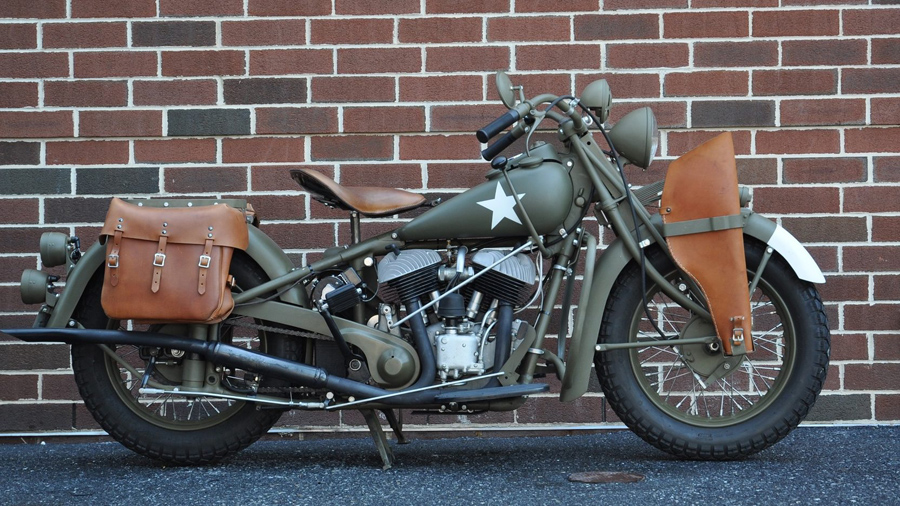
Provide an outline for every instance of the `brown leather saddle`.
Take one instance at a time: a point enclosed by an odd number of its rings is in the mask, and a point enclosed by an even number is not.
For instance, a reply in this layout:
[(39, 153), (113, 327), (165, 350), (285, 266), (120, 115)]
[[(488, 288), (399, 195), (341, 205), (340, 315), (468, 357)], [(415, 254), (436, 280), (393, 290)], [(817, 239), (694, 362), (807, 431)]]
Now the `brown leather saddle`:
[(330, 207), (351, 211), (355, 211), (363, 215), (373, 217), (387, 216), (414, 209), (426, 205), (426, 198), (422, 195), (392, 188), (370, 187), (346, 187), (337, 183), (330, 178), (319, 172), (307, 169), (295, 169), (290, 171), (291, 177), (302, 187), (311, 194), (314, 199)]

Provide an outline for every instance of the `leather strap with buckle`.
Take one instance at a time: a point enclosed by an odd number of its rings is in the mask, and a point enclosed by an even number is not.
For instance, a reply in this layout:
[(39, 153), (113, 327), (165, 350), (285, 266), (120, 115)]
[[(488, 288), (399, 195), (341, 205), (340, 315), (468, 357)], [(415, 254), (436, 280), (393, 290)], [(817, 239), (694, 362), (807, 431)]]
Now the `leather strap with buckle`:
[(200, 267), (199, 272), (198, 293), (202, 295), (206, 292), (206, 283), (208, 270), (211, 264), (211, 255), (214, 239), (207, 239), (204, 244), (204, 249), (203, 253), (200, 257), (198, 266)]
[(159, 291), (162, 272), (165, 262), (165, 253), (167, 240), (167, 236), (161, 236), (158, 243), (158, 250), (154, 257), (153, 265), (154, 267), (151, 290), (154, 294)]

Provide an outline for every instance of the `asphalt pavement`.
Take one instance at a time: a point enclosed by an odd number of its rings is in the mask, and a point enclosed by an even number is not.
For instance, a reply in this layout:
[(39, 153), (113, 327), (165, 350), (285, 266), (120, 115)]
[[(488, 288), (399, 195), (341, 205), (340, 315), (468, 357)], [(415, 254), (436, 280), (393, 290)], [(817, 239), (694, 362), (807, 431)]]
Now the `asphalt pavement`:
[[(236, 456), (218, 464), (202, 467), (171, 467), (134, 454), (116, 443), (75, 443), (56, 440), (44, 443), (0, 444), (0, 504), (20, 505), (43, 504), (200, 504), (207, 505), (336, 504), (588, 504), (830, 504), (900, 504), (900, 426), (861, 427), (800, 427), (779, 444), (746, 460), (735, 462), (698, 462), (678, 460), (651, 447), (627, 431), (571, 436), (414, 439), (407, 445), (392, 444), (397, 461), (393, 468), (382, 472), (378, 455), (369, 437), (301, 441), (296, 437), (258, 442)], [(644, 478), (634, 483), (580, 483), (569, 481), (571, 474), (598, 471), (631, 473)]]

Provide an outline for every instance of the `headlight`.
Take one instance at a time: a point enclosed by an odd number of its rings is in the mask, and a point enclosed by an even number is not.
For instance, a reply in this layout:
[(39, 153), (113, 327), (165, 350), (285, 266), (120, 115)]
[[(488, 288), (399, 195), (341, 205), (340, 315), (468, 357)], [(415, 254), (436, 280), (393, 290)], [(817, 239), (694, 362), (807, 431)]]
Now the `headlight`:
[(40, 253), (42, 264), (47, 267), (54, 267), (67, 263), (68, 253), (69, 235), (59, 232), (47, 232), (41, 235), (40, 244)]
[(659, 134), (655, 117), (650, 107), (644, 107), (629, 113), (616, 123), (608, 134), (617, 152), (629, 162), (639, 167), (646, 169), (652, 161), (658, 146)]
[(22, 272), (20, 287), (20, 292), (23, 303), (30, 304), (43, 303), (47, 297), (48, 287), (51, 282), (51, 276), (44, 272), (33, 269), (27, 269)]

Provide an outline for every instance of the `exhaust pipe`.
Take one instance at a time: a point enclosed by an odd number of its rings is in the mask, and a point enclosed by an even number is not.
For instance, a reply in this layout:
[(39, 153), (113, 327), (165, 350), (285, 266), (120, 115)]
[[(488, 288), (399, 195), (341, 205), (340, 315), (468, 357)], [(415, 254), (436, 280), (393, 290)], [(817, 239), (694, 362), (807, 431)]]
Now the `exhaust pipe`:
[(333, 375), (320, 368), (218, 342), (209, 342), (171, 335), (145, 332), (131, 332), (116, 330), (31, 328), (6, 330), (0, 332), (27, 342), (63, 342), (69, 344), (102, 344), (113, 345), (117, 344), (169, 348), (197, 354), (212, 362), (253, 371), (294, 382), (307, 387), (328, 389), (360, 398), (379, 397), (392, 392)]

